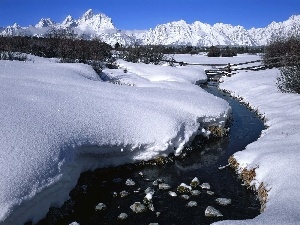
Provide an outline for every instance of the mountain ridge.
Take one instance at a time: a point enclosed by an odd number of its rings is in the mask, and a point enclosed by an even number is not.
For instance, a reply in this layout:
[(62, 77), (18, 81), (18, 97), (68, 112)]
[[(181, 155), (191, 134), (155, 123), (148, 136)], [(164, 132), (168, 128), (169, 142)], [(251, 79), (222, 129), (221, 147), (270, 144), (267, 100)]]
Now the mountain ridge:
[(65, 18), (61, 23), (57, 23), (50, 18), (43, 18), (35, 25), (30, 25), (27, 27), (22, 27), (15, 23), (14, 25), (0, 28), (0, 35), (6, 36), (10, 35), (14, 36), (18, 35), (27, 36), (43, 36), (51, 29), (71, 29), (77, 34), (88, 39), (97, 38), (109, 44), (113, 45), (118, 42), (119, 44), (126, 45), (140, 44), (145, 45), (185, 45), (200, 46), (223, 45), (257, 46), (266, 45), (269, 40), (277, 36), (288, 36), (292, 34), (296, 35), (300, 35), (300, 15), (292, 15), (286, 21), (278, 22), (274, 21), (264, 28), (255, 28), (247, 29), (240, 25), (234, 26), (230, 24), (218, 23), (212, 25), (198, 21), (189, 24), (184, 20), (175, 21), (163, 24), (160, 24), (153, 28), (142, 32), (128, 31), (118, 30), (113, 23), (111, 18), (102, 13), (95, 14), (91, 8), (76, 20), (70, 15)]

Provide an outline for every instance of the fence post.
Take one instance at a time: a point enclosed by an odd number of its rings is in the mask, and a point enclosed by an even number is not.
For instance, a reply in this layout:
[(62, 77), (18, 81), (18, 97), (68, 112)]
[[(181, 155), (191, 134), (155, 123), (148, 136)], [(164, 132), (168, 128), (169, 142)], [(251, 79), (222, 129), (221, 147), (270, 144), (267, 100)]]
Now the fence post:
[(231, 67), (230, 63), (228, 63), (227, 68), (227, 76), (230, 77), (231, 77)]

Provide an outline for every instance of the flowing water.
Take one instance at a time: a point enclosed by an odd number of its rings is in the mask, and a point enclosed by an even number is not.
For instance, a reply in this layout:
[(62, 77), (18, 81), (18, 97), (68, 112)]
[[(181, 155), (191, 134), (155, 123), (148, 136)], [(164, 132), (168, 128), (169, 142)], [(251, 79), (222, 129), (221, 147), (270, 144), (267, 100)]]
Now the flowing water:
[[(89, 224), (135, 224), (140, 225), (154, 223), (165, 225), (177, 224), (181, 225), (202, 224), (210, 224), (219, 220), (232, 219), (249, 219), (259, 215), (260, 205), (254, 194), (243, 186), (235, 173), (229, 167), (221, 170), (217, 167), (226, 165), (229, 157), (236, 152), (245, 149), (246, 145), (257, 140), (264, 126), (263, 122), (252, 112), (238, 102), (222, 92), (212, 85), (204, 88), (209, 92), (228, 101), (232, 108), (232, 118), (229, 135), (217, 140), (210, 140), (204, 143), (201, 138), (195, 141), (193, 151), (188, 152), (187, 156), (183, 158), (177, 158), (172, 162), (162, 165), (128, 165), (107, 169), (101, 169), (91, 172), (86, 172), (81, 175), (77, 185), (70, 193), (70, 199), (66, 201), (62, 208), (51, 208), (45, 218), (37, 224), (68, 224), (75, 221), (82, 225)], [(171, 197), (167, 191), (174, 191), (182, 183), (189, 184), (195, 176), (202, 183), (209, 183), (211, 187), (210, 192), (197, 188), (202, 192), (197, 196), (190, 196), (189, 200), (182, 199), (178, 193), (178, 197)], [(135, 202), (143, 202), (145, 195), (144, 189), (152, 187), (155, 192), (152, 199), (154, 211), (148, 210), (142, 213), (134, 213), (129, 207)], [(222, 213), (223, 217), (212, 218), (205, 216), (205, 210), (207, 206), (212, 206)], [(171, 190), (161, 190), (152, 184), (156, 179), (161, 179), (171, 186)], [(215, 201), (218, 197), (230, 198), (233, 202), (227, 206), (220, 206)], [(95, 210), (95, 206), (99, 203), (103, 203), (107, 206), (105, 210)], [(129, 177), (135, 182), (135, 186), (128, 186), (124, 184)], [(197, 201), (197, 207), (187, 207), (186, 204), (190, 201)], [(126, 213), (129, 217), (124, 220), (117, 219), (120, 213)], [(126, 197), (120, 197), (120, 192), (125, 190), (130, 194)], [(114, 191), (118, 196), (113, 196)]]

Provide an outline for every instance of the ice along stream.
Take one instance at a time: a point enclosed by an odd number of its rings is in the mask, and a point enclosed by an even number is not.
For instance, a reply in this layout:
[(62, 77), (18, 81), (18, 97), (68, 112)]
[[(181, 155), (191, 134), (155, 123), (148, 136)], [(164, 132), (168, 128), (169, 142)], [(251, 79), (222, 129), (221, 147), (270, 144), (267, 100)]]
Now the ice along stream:
[[(210, 140), (204, 143), (200, 140), (194, 142), (193, 150), (183, 158), (177, 158), (168, 163), (161, 165), (126, 165), (115, 168), (101, 169), (91, 172), (86, 172), (81, 175), (77, 185), (70, 193), (70, 199), (60, 208), (51, 208), (45, 218), (37, 224), (69, 224), (76, 221), (79, 225), (108, 224), (131, 224), (144, 225), (152, 224), (168, 225), (175, 224), (182, 225), (186, 224), (193, 225), (209, 224), (221, 220), (251, 219), (259, 214), (260, 205), (254, 194), (241, 185), (241, 182), (230, 168), (219, 170), (220, 165), (226, 165), (229, 157), (236, 152), (245, 149), (246, 145), (257, 140), (264, 127), (263, 122), (250, 110), (214, 86), (206, 86), (205, 89), (209, 92), (228, 101), (232, 108), (232, 118), (229, 135), (217, 140)], [(206, 183), (210, 184), (210, 189), (196, 188), (195, 195), (187, 194), (184, 199), (176, 188), (182, 183), (189, 185), (196, 176), (201, 184)], [(137, 202), (143, 203), (146, 188), (155, 192), (152, 196), (153, 212), (149, 208), (146, 212), (138, 213), (133, 212), (130, 206)], [(209, 205), (220, 211), (223, 216), (217, 217), (205, 217), (205, 210)], [(231, 199), (231, 204), (224, 206), (220, 205), (216, 202), (217, 198)], [(170, 190), (159, 189), (157, 183), (164, 183), (170, 185)], [(191, 201), (196, 202), (197, 206), (190, 207), (186, 205)], [(177, 193), (177, 197), (171, 196), (170, 191)], [(129, 216), (125, 219), (119, 219), (120, 215)], [(128, 185), (130, 180), (134, 181), (134, 185)], [(101, 208), (99, 203), (103, 203), (105, 207)]]

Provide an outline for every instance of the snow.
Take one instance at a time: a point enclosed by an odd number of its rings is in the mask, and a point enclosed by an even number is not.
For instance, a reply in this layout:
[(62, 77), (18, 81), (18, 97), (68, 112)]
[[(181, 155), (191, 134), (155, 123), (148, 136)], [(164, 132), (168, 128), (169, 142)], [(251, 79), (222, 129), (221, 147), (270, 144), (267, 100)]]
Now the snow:
[(105, 30), (114, 30), (116, 29), (113, 24), (110, 18), (106, 16), (106, 15), (102, 13), (98, 14), (94, 14), (92, 9), (89, 9), (88, 11), (84, 13), (82, 17), (77, 21), (77, 25), (79, 26), (75, 27), (81, 31), (79, 32), (89, 32), (99, 34)]
[(113, 84), (101, 81), (98, 75), (93, 71), (91, 67), (83, 64), (65, 64), (55, 63), (55, 60), (32, 57), (33, 61), (26, 62), (8, 61), (0, 61), (0, 92), (1, 98), (0, 111), (1, 118), (0, 123), (0, 224), (21, 224), (32, 219), (35, 223), (44, 216), (50, 206), (60, 206), (68, 197), (69, 191), (74, 187), (81, 172), (101, 167), (105, 167), (151, 159), (155, 157), (171, 153), (180, 154), (184, 146), (188, 144), (194, 136), (200, 133), (210, 125), (223, 126), (230, 111), (228, 103), (206, 92), (194, 84), (199, 80), (205, 79), (203, 71), (193, 68), (171, 68), (167, 66), (155, 66), (139, 64), (119, 63), (128, 68), (129, 72), (122, 75), (122, 70), (105, 70), (102, 77), (110, 77), (122, 76), (134, 86)]
[(147, 193), (145, 197), (148, 201), (151, 201), (153, 197), (153, 194), (149, 193)]
[[(213, 224), (219, 225), (254, 225), (269, 224), (275, 225), (300, 224), (300, 215), (299, 211), (300, 199), (300, 193), (299, 189), (300, 181), (300, 156), (299, 152), (300, 140), (300, 94), (281, 93), (276, 86), (276, 79), (280, 73), (278, 69), (270, 69), (272, 70), (240, 72), (230, 77), (224, 77), (220, 88), (228, 91), (235, 97), (242, 98), (244, 103), (249, 103), (252, 108), (258, 110), (258, 113), (265, 117), (267, 129), (262, 132), (260, 139), (248, 145), (245, 150), (235, 153), (234, 156), (237, 160), (241, 168), (255, 168), (256, 176), (253, 183), (257, 188), (263, 182), (269, 192), (265, 211), (255, 218), (246, 220), (236, 220), (220, 221)], [(187, 55), (175, 55), (175, 60), (193, 63), (234, 63), (257, 60), (259, 56), (243, 54), (236, 57), (228, 58), (209, 58), (198, 55), (193, 56)]]
[(72, 28), (76, 34), (83, 35), (87, 38), (92, 38), (96, 37), (111, 45), (115, 45), (117, 42), (125, 46), (129, 45), (133, 45), (137, 43), (145, 45), (178, 45), (209, 46), (216, 45), (226, 46), (230, 45), (237, 46), (262, 46), (267, 44), (271, 37), (282, 36), (298, 35), (298, 31), (300, 27), (300, 15), (295, 15), (282, 22), (274, 22), (263, 28), (252, 28), (247, 30), (242, 25), (234, 26), (230, 24), (218, 23), (212, 25), (198, 21), (189, 24), (183, 20), (170, 22), (158, 25), (152, 29), (141, 31), (133, 30), (129, 31), (117, 29), (114, 25), (111, 18), (102, 13), (96, 14), (90, 9), (75, 21), (69, 14), (65, 20), (60, 23), (56, 23), (49, 18), (43, 19), (34, 27), (9, 26), (0, 31), (0, 35), (12, 35), (43, 36), (51, 27), (56, 28)]
[[(21, 224), (31, 219), (36, 221), (45, 215), (49, 206), (61, 205), (68, 197), (68, 192), (74, 187), (81, 172), (101, 167), (120, 165), (171, 153), (179, 154), (184, 146), (203, 128), (213, 123), (222, 125), (230, 109), (227, 103), (207, 93), (195, 85), (196, 81), (204, 79), (203, 67), (175, 67), (134, 64), (118, 61), (120, 65), (128, 70), (104, 70), (103, 77), (119, 80), (122, 86), (101, 81), (98, 76), (89, 66), (81, 64), (59, 64), (52, 60), (35, 57), (32, 62), (20, 62), (0, 61), (0, 92), (1, 96), (0, 115), (5, 119), (0, 120), (0, 221), (4, 224)], [(241, 98), (265, 117), (267, 127), (257, 141), (248, 145), (245, 150), (233, 154), (242, 168), (256, 168), (256, 177), (252, 184), (257, 187), (263, 182), (269, 192), (265, 211), (254, 219), (231, 221), (221, 221), (214, 223), (224, 225), (231, 224), (299, 224), (300, 218), (298, 207), (300, 203), (299, 179), (300, 175), (300, 156), (299, 151), (300, 141), (299, 126), (300, 96), (296, 94), (281, 93), (276, 87), (276, 79), (280, 73), (276, 68), (271, 70), (240, 72), (230, 77), (225, 77), (220, 87), (229, 91), (235, 96)], [(239, 55), (232, 58), (211, 58), (212, 62), (228, 64), (259, 59), (259, 56)], [(203, 63), (209, 59), (204, 56), (176, 55), (181, 61)]]
[(242, 97), (244, 102), (248, 103), (261, 114), (265, 116), (267, 129), (263, 131), (261, 137), (255, 142), (247, 146), (245, 150), (234, 154), (234, 155), (241, 167), (256, 168), (256, 177), (254, 183), (257, 188), (262, 181), (266, 186), (268, 193), (268, 199), (265, 211), (255, 219), (243, 221), (226, 221), (215, 223), (220, 225), (235, 224), (271, 224), (275, 225), (284, 224), (299, 224), (300, 218), (299, 208), (300, 200), (300, 193), (299, 189), (300, 179), (300, 156), (299, 152), (300, 140), (300, 134), (299, 130), (300, 124), (300, 94), (295, 94), (281, 93), (276, 87), (276, 79), (279, 75), (279, 71), (276, 68), (271, 70), (252, 72), (241, 72), (229, 78), (224, 78), (224, 82), (220, 87), (229, 91), (236, 97)]
[[(139, 64), (127, 62), (123, 60), (118, 60), (118, 64), (121, 69), (117, 74), (114, 70), (114, 74), (110, 74), (110, 70), (105, 70), (110, 78), (117, 79), (123, 83), (128, 84), (145, 87), (159, 87), (171, 89), (181, 89), (186, 90), (188, 85), (191, 91), (198, 91), (199, 88), (196, 85), (191, 87), (190, 83), (194, 84), (198, 83), (205, 82), (207, 78), (204, 71), (202, 67), (181, 67), (183, 66), (173, 67), (165, 65), (161, 66), (157, 66), (152, 64)], [(124, 74), (124, 70), (125, 68), (128, 72)]]
[(79, 225), (79, 223), (75, 222), (73, 222), (68, 225)]

